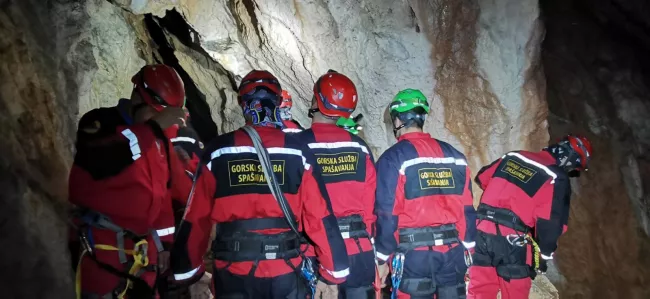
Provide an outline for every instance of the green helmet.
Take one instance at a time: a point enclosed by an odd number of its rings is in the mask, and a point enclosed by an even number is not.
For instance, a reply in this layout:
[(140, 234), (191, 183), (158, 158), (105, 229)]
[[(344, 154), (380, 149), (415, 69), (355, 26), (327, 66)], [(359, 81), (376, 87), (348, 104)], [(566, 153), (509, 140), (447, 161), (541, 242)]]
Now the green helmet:
[(391, 114), (395, 113), (401, 113), (409, 111), (421, 106), (428, 115), (430, 109), (426, 98), (423, 93), (419, 90), (415, 89), (406, 89), (401, 91), (396, 95), (391, 103), (389, 108)]

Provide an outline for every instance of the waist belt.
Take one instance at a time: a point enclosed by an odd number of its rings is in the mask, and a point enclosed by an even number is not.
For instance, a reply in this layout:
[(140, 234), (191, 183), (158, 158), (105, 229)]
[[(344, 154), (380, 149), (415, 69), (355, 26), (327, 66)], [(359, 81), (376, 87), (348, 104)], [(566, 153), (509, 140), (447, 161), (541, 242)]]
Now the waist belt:
[(497, 224), (502, 225), (523, 233), (526, 234), (532, 231), (532, 228), (524, 223), (519, 216), (518, 216), (512, 211), (508, 209), (495, 207), (485, 204), (481, 203), (478, 208), (477, 213), (477, 218), (480, 220), (487, 220), (493, 222)]
[(355, 214), (345, 217), (337, 218), (338, 225), (342, 235), (343, 239), (355, 238), (368, 238), (370, 237), (366, 229), (366, 225), (363, 221), (361, 215)]
[(410, 228), (404, 228), (399, 230), (399, 243), (398, 248), (402, 250), (410, 250), (418, 247), (447, 245), (460, 242), (457, 230), (455, 224), (447, 224), (434, 227)]
[(284, 218), (262, 218), (258, 219), (241, 220), (217, 224), (217, 235), (212, 244), (212, 254), (215, 259), (233, 262), (284, 259), (291, 259), (299, 256), (302, 242), (302, 238), (296, 235), (293, 231), (289, 231), (277, 234), (263, 234), (251, 232), (255, 230), (276, 229), (289, 229), (288, 224)]

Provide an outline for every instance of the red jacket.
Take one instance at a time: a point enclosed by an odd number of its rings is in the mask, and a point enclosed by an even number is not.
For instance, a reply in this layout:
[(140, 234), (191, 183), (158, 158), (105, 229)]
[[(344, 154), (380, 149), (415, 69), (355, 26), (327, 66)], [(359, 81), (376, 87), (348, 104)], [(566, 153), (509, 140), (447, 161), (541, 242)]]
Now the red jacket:
[[(174, 222), (172, 207), (172, 197), (183, 201), (187, 198), (191, 184), (189, 177), (184, 174), (184, 169), (165, 134), (154, 121), (129, 126), (117, 107), (95, 109), (85, 114), (80, 120), (77, 135), (75, 160), (69, 176), (69, 199), (72, 204), (98, 212), (110, 218), (113, 223), (138, 235), (147, 235), (149, 260), (150, 264), (156, 264), (157, 256), (156, 246), (149, 232), (156, 229), (163, 242), (173, 242)], [(116, 234), (110, 230), (91, 228), (94, 244), (116, 245)], [(113, 251), (96, 250), (97, 258), (101, 261), (122, 270), (117, 253)], [(99, 269), (95, 263), (84, 263), (82, 273), (90, 273), (94, 270), (104, 272), (111, 279), (117, 279), (113, 275)], [(125, 249), (132, 249), (134, 245), (131, 239), (125, 238)]]
[[(374, 160), (367, 144), (360, 138), (333, 124), (327, 124), (313, 123), (311, 128), (296, 135), (297, 139), (306, 143), (315, 157), (322, 174), (323, 181), (330, 199), (333, 211), (337, 219), (358, 214), (365, 225), (368, 237), (373, 237), (375, 219), (374, 211), (376, 182)], [(349, 234), (342, 230), (349, 255), (359, 253), (359, 249), (353, 238), (349, 238)], [(363, 252), (372, 250), (372, 246), (368, 238), (359, 238)]]
[[(480, 202), (494, 207), (508, 209), (517, 214), (527, 226), (534, 228), (538, 244), (542, 255), (546, 259), (550, 258), (557, 247), (557, 241), (561, 234), (566, 231), (568, 222), (571, 190), (569, 178), (565, 172), (556, 165), (556, 160), (548, 151), (535, 152), (517, 151), (508, 153), (501, 158), (482, 168), (476, 177), (476, 182), (484, 191)], [(496, 231), (495, 224), (487, 221), (479, 221), (478, 230), (494, 234)], [(514, 233), (512, 229), (502, 226), (498, 226), (504, 235)]]
[[(408, 133), (401, 136), (396, 144), (387, 150), (377, 161), (377, 186), (376, 199), (377, 227), (376, 246), (378, 259), (386, 261), (398, 246), (398, 229), (433, 227), (447, 224), (455, 224), (459, 238), (468, 249), (474, 247), (476, 213), (473, 204), (469, 169), (464, 155), (449, 144), (435, 139), (426, 133)], [(433, 246), (434, 250), (445, 252), (449, 247), (445, 246)]]
[[(233, 223), (245, 222), (257, 227), (263, 227), (266, 220), (277, 220), (281, 223), (286, 223), (279, 205), (269, 190), (251, 140), (242, 129), (219, 136), (206, 149), (204, 160), (210, 160), (203, 176), (210, 177), (212, 184), (207, 184), (199, 192), (213, 195), (211, 200), (193, 200), (188, 207), (185, 220), (181, 225), (175, 246), (172, 252), (172, 266), (177, 280), (188, 279), (200, 270), (212, 225), (217, 224), (217, 239), (224, 235), (256, 233), (271, 236), (286, 232), (293, 237), (288, 229), (229, 229)], [(295, 139), (277, 129), (264, 127), (255, 127), (268, 151), (274, 166), (274, 172), (300, 227), (315, 244), (316, 252), (321, 265), (320, 274), (330, 281), (342, 282), (349, 272), (347, 255), (335, 218), (329, 211), (326, 198), (321, 194), (318, 183), (318, 172), (313, 171), (314, 159), (306, 148)], [(257, 277), (274, 277), (295, 271), (282, 259), (262, 259), (253, 273)], [(252, 261), (238, 261), (230, 263), (224, 260), (215, 259), (215, 268), (225, 268), (234, 274), (243, 275), (249, 274), (254, 264)], [(301, 263), (301, 256), (289, 260), (295, 267)]]

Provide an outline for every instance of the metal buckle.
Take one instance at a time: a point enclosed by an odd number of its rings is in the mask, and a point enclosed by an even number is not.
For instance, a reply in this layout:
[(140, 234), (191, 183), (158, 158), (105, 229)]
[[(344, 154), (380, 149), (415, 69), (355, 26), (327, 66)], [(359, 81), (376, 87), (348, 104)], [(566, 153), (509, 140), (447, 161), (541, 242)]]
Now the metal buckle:
[(511, 235), (507, 235), (506, 238), (509, 243), (514, 246), (523, 247), (528, 244), (528, 240), (527, 240), (525, 235), (509, 234)]

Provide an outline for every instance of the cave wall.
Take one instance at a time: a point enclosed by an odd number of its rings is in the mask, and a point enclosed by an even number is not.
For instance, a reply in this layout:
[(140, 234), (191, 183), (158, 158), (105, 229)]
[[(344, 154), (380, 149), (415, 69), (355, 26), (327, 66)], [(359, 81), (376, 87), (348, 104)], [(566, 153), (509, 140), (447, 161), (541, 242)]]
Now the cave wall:
[[(607, 9), (592, 8), (587, 18), (553, 0), (543, 1), (548, 31), (543, 56), (540, 47), (545, 32), (536, 0), (320, 1), (186, 0), (102, 0), (72, 1), (0, 0), (0, 78), (11, 78), (0, 83), (1, 183), (5, 191), (2, 197), (2, 244), (16, 244), (3, 249), (8, 257), (30, 253), (26, 259), (2, 259), (1, 266), (9, 285), (33, 285), (38, 280), (39, 288), (14, 288), (2, 294), (12, 298), (59, 298), (72, 296), (72, 279), (65, 244), (66, 177), (72, 160), (75, 123), (84, 112), (97, 107), (113, 105), (119, 97), (127, 97), (131, 89), (130, 76), (146, 63), (167, 63), (177, 68), (185, 84), (192, 121), (204, 140), (243, 125), (234, 89), (243, 75), (253, 68), (270, 69), (296, 98), (294, 115), (304, 125), (310, 125), (305, 113), (311, 99), (311, 88), (316, 78), (330, 68), (349, 75), (358, 86), (361, 100), (358, 111), (365, 115), (364, 134), (377, 156), (395, 141), (385, 122), (385, 107), (397, 90), (409, 87), (423, 90), (433, 106), (425, 130), (465, 151), (473, 171), (511, 149), (539, 149), (549, 141), (547, 116), (553, 138), (570, 131), (583, 133), (593, 139), (597, 149), (591, 172), (574, 181), (575, 198), (571, 214), (571, 230), (562, 240), (558, 255), (559, 273), (550, 276), (565, 298), (649, 298), (642, 286), (647, 283), (648, 239), (639, 225), (649, 231), (646, 187), (650, 164), (645, 156), (648, 143), (647, 68), (639, 48), (649, 40), (643, 34), (636, 45), (628, 45), (613, 34), (610, 27), (634, 34), (644, 33), (642, 7), (620, 1), (597, 1)], [(536, 280), (531, 298), (558, 298), (558, 293), (544, 276)], [(602, 239), (603, 232), (612, 239)]]
[[(72, 268), (67, 246), (67, 176), (72, 163), (76, 125), (82, 114), (94, 108), (114, 105), (120, 97), (129, 97), (132, 86), (130, 77), (146, 63), (163, 62), (167, 51), (178, 57), (178, 66), (186, 73), (185, 85), (198, 87), (205, 97), (194, 95), (187, 102), (196, 110), (193, 116), (208, 135), (231, 130), (242, 122), (231, 113), (223, 112), (223, 106), (232, 110), (232, 103), (236, 102), (231, 80), (227, 72), (207, 55), (188, 49), (181, 40), (160, 24), (163, 39), (156, 41), (151, 35), (143, 16), (133, 14), (105, 0), (73, 1), (2, 0), (0, 4), (0, 132), (0, 149), (0, 187), (3, 191), (0, 197), (0, 239), (1, 244), (0, 275), (3, 279), (0, 288), (3, 298), (73, 298), (74, 294)], [(218, 128), (208, 112), (213, 111)], [(205, 100), (206, 96), (210, 98), (210, 105)]]
[[(0, 112), (0, 147), (2, 151), (0, 158), (0, 184), (2, 188), (0, 216), (0, 242), (3, 246), (0, 266), (3, 298), (69, 298), (73, 296), (71, 265), (67, 254), (66, 207), (64, 203), (67, 191), (67, 174), (71, 164), (74, 133), (79, 112), (101, 104), (106, 96), (114, 97), (124, 94), (123, 86), (115, 81), (120, 72), (128, 72), (126, 65), (119, 65), (117, 57), (138, 59), (131, 55), (135, 48), (129, 38), (134, 35), (119, 23), (121, 10), (104, 1), (87, 1), (84, 5), (74, 1), (56, 1), (44, 6), (41, 0), (0, 1)], [(106, 38), (124, 48), (119, 57)]]
[(379, 154), (395, 141), (390, 128), (375, 121), (384, 118), (385, 108), (396, 92), (407, 87), (422, 89), (435, 107), (425, 130), (462, 148), (468, 156), (474, 170), (506, 151), (518, 148), (538, 148), (547, 142), (546, 105), (544, 101), (544, 79), (540, 68), (539, 47), (543, 34), (537, 1), (435, 1), (256, 1), (248, 0), (226, 1), (172, 1), (116, 0), (122, 7), (136, 13), (164, 14), (165, 9), (176, 8), (200, 35), (200, 44), (214, 59), (235, 75), (237, 81), (252, 68), (263, 68), (271, 70), (296, 99), (294, 116), (304, 125), (310, 125), (305, 113), (311, 100), (313, 82), (328, 69), (334, 69), (347, 75), (356, 83), (360, 96), (358, 111), (366, 116), (365, 135), (375, 153)]
[(648, 283), (650, 260), (648, 256), (650, 249), (648, 211), (649, 197), (647, 191), (650, 186), (650, 164), (647, 159), (650, 140), (650, 60), (647, 54), (650, 48), (647, 17), (650, 13), (650, 6), (641, 1), (565, 1), (545, 0), (541, 2), (548, 34), (543, 44), (543, 61), (548, 87), (550, 131), (552, 138), (557, 138), (569, 132), (584, 134), (592, 141), (594, 148), (594, 159), (588, 172), (572, 182), (574, 190), (568, 232), (560, 241), (557, 258), (560, 275), (551, 278), (564, 298), (650, 298)]

